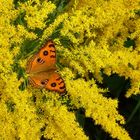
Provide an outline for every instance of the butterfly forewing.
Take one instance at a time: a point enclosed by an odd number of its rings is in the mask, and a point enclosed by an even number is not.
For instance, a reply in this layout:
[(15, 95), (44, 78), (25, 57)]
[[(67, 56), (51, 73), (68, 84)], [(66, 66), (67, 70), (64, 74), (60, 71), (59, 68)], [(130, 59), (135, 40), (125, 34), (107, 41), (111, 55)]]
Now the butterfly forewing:
[(54, 44), (52, 41), (49, 41), (45, 44), (44, 45), (37, 54), (30, 58), (27, 64), (27, 73), (35, 73), (43, 71), (46, 71), (51, 69), (55, 70), (56, 69), (55, 65), (56, 61), (56, 52)]

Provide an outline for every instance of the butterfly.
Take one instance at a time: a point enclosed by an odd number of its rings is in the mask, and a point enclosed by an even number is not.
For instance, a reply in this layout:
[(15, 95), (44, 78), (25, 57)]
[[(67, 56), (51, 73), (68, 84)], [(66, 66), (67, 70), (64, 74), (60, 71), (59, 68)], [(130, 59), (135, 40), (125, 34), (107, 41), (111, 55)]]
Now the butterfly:
[(28, 60), (27, 65), (26, 71), (29, 76), (28, 78), (29, 82), (33, 87), (40, 88), (44, 88), (48, 90), (59, 92), (61, 94), (65, 93), (66, 90), (64, 81), (61, 77), (56, 71), (57, 70), (56, 65), (56, 51), (54, 43), (52, 40), (48, 40), (42, 47), (37, 54), (34, 55)]

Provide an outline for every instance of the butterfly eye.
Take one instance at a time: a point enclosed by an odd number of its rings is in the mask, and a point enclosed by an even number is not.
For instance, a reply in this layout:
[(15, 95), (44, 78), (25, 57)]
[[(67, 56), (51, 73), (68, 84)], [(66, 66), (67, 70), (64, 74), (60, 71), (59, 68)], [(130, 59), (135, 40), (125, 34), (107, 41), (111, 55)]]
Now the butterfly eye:
[(56, 87), (56, 83), (51, 83), (52, 88), (53, 87)]
[(49, 55), (48, 54), (48, 51), (44, 51), (43, 54), (45, 56)]

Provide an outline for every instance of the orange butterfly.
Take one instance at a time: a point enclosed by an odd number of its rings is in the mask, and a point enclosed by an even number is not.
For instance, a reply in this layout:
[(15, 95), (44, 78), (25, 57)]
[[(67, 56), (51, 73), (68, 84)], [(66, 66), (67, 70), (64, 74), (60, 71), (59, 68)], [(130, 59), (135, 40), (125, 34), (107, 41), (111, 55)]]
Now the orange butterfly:
[(63, 80), (60, 76), (56, 71), (56, 51), (55, 46), (53, 42), (54, 41), (48, 40), (50, 41), (47, 41), (37, 54), (30, 58), (27, 64), (27, 68), (26, 71), (29, 75), (29, 82), (30, 82), (32, 86), (39, 88), (43, 88), (54, 91), (61, 93), (65, 93), (66, 89), (65, 88), (65, 84)]

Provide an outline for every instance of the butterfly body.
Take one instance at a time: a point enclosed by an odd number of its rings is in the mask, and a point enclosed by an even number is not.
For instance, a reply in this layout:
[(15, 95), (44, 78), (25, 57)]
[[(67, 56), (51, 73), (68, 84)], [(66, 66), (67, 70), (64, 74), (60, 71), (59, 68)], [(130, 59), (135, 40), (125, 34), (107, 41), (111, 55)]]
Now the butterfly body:
[(26, 72), (29, 74), (29, 81), (31, 84), (33, 86), (37, 88), (43, 88), (54, 91), (62, 93), (66, 92), (65, 91), (65, 84), (63, 80), (59, 74), (55, 71), (57, 70), (55, 65), (56, 63), (56, 52), (54, 44), (52, 41), (48, 41), (40, 50), (39, 52), (29, 59), (28, 63), (27, 64), (27, 68)]

